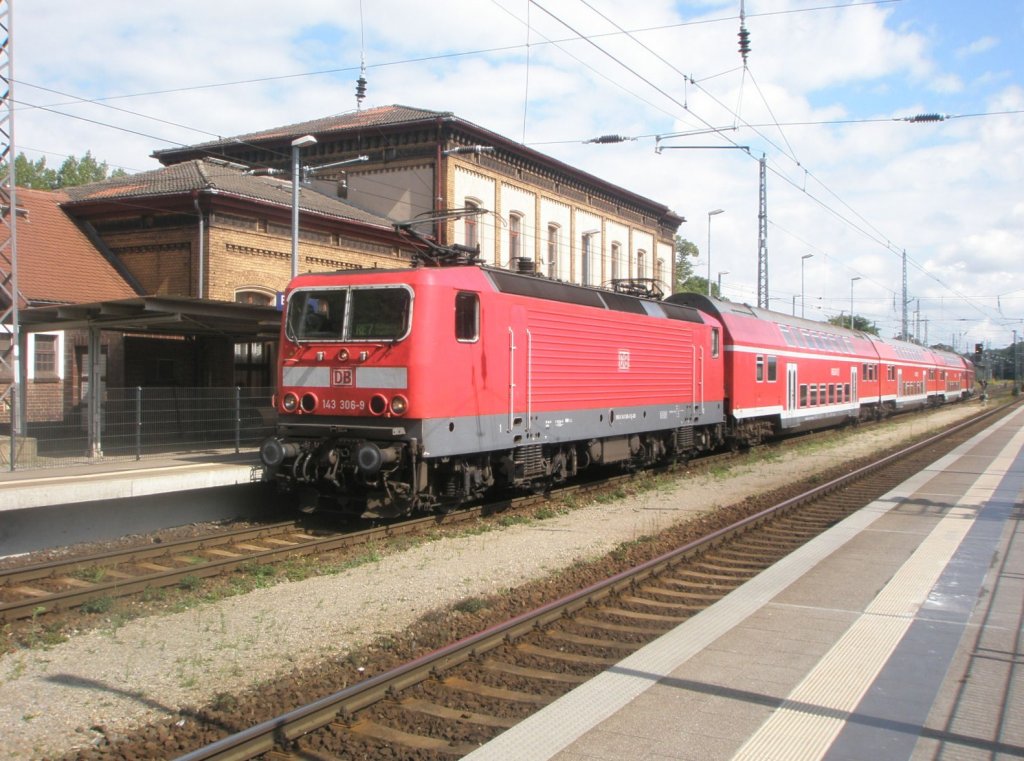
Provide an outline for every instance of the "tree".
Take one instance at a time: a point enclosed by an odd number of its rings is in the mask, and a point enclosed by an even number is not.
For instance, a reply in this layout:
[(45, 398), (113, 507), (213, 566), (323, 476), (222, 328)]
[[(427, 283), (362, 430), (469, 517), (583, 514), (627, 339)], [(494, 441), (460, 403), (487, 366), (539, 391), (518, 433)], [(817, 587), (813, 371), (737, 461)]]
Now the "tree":
[[(853, 320), (853, 329), (863, 332), (875, 335), (879, 335), (879, 330), (877, 326), (866, 318), (858, 315), (854, 315)], [(828, 318), (827, 322), (835, 326), (850, 328), (850, 317), (841, 314)]]
[[(24, 153), (19, 153), (15, 160), (16, 181), (18, 186), (34, 189), (50, 190), (56, 187), (56, 171), (46, 166), (46, 158), (42, 157), (34, 162), (29, 160)], [(6, 161), (0, 167), (3, 176), (6, 177), (7, 169)]]
[[(16, 181), (18, 186), (33, 189), (50, 190), (81, 185), (113, 178), (127, 176), (127, 172), (120, 168), (110, 172), (107, 162), (98, 162), (92, 155), (90, 150), (80, 158), (69, 155), (57, 170), (47, 167), (45, 156), (33, 162), (27, 158), (24, 153), (19, 153), (15, 160)], [(6, 176), (8, 166), (4, 162), (0, 167), (0, 176)]]
[[(689, 292), (703, 294), (708, 294), (708, 280), (695, 274), (692, 259), (700, 255), (699, 248), (692, 242), (676, 234), (675, 239), (675, 257), (673, 293)], [(717, 284), (712, 283), (712, 293), (715, 297), (719, 297)]]
[(87, 151), (80, 159), (70, 155), (62, 164), (57, 173), (58, 187), (71, 187), (100, 181), (110, 178), (128, 176), (124, 169), (118, 169), (110, 174), (107, 162), (99, 162), (91, 155), (91, 151)]

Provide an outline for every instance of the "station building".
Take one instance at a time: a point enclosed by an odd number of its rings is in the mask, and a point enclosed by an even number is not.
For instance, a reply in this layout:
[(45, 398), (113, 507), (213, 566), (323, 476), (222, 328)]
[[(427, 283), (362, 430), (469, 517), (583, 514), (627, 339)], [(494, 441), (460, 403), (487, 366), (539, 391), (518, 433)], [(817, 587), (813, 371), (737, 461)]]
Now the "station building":
[[(579, 284), (607, 287), (621, 281), (648, 281), (666, 293), (671, 289), (675, 234), (684, 220), (665, 206), (586, 173), (447, 112), (391, 105), (279, 127), (192, 146), (158, 151), (153, 154), (165, 166), (212, 156), (252, 167), (288, 170), (294, 140), (309, 135), (317, 142), (301, 149), (301, 162), (312, 169), (313, 185), (326, 195), (344, 199), (396, 222), (426, 219), (421, 229), (442, 244), (478, 245), (485, 263), (519, 270), (526, 261), (541, 275)], [(480, 209), (485, 213), (454, 215), (436, 221), (438, 214), (455, 209)]]
[[(483, 262), (595, 287), (640, 287), (650, 293), (670, 291), (676, 232), (683, 219), (665, 207), (448, 113), (391, 105), (153, 153), (162, 168), (54, 192), (17, 190), (22, 336), (22, 408), (29, 424), (52, 423), (80, 430), (91, 377), (99, 378), (94, 405), (103, 403), (101, 387), (243, 387), (272, 393), (278, 301), (291, 276), (293, 141), (311, 135), (316, 142), (302, 149), (297, 272), (409, 266), (417, 247), (401, 225), (442, 244), (478, 247)], [(10, 368), (11, 333), (0, 330), (0, 349)], [(0, 407), (0, 424), (10, 422), (9, 403)], [(0, 378), (0, 392), (13, 381), (9, 369)]]

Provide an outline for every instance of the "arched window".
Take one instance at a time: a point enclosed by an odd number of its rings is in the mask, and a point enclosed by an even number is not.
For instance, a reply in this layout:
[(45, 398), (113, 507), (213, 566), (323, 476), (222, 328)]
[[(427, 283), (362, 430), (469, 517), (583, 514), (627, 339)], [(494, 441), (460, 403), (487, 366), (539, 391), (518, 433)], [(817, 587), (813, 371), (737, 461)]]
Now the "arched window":
[(611, 278), (613, 281), (622, 278), (621, 260), (622, 254), (621, 244), (617, 242), (611, 242)]
[(473, 248), (478, 247), (480, 242), (478, 224), (478, 214), (474, 212), (480, 207), (479, 203), (471, 199), (466, 199), (465, 204), (466, 209), (472, 211), (464, 217), (464, 244), (468, 247)]
[[(263, 342), (239, 342), (234, 344), (234, 384), (246, 388), (265, 388), (272, 385), (272, 350), (270, 344)], [(261, 287), (236, 290), (234, 302), (254, 305), (269, 306), (276, 302), (276, 292)]]
[(587, 233), (583, 233), (581, 241), (581, 285), (589, 285), (591, 276), (591, 262), (593, 243), (593, 234)]
[(272, 305), (275, 301), (275, 294), (268, 290), (242, 289), (235, 292), (235, 302), (240, 303), (265, 306)]
[(522, 222), (523, 216), (519, 213), (511, 213), (509, 216), (508, 239), (509, 245), (509, 268), (515, 268), (517, 262), (522, 256)]
[(560, 230), (558, 224), (549, 224), (547, 227), (547, 271), (548, 277), (554, 279), (559, 277), (559, 252)]

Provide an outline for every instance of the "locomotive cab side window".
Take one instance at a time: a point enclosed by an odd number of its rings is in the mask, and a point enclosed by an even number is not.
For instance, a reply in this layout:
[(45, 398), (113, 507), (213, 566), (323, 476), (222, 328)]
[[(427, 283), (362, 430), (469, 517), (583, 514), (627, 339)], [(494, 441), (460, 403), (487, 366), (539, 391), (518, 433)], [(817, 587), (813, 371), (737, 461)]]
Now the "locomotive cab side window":
[(455, 330), (457, 342), (476, 342), (479, 338), (480, 312), (478, 294), (471, 292), (457, 292), (455, 300)]
[(756, 381), (761, 383), (764, 379), (764, 355), (756, 355)]
[(777, 357), (773, 355), (767, 356), (767, 382), (776, 382), (777, 378)]

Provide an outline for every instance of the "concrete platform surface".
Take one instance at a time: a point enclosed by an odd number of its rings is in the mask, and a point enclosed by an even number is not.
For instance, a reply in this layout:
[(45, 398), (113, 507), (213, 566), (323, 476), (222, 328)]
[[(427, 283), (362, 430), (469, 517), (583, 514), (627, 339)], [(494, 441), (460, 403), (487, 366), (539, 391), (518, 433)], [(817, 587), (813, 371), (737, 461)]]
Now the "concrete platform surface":
[(737, 760), (920, 761), (927, 759), (1007, 759), (1024, 757), (1024, 666), (1022, 623), (1024, 619), (1024, 410), (1018, 410), (688, 621), (466, 757), (470, 761), (507, 760), (609, 761), (622, 758), (689, 761)]

